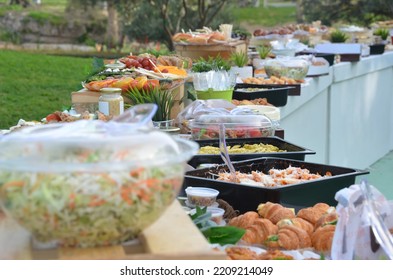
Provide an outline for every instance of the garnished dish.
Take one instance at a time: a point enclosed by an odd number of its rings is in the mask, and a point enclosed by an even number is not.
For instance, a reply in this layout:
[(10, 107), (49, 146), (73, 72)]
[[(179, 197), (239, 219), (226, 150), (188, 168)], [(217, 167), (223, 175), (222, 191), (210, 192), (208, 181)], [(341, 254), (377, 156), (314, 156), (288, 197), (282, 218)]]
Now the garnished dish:
[(302, 79), (298, 80), (291, 78), (289, 78), (284, 76), (278, 77), (273, 75), (268, 78), (262, 77), (251, 77), (242, 79), (243, 83), (250, 84), (270, 84), (289, 85), (302, 83), (306, 82)]
[(250, 100), (244, 99), (242, 100), (232, 99), (232, 104), (237, 105), (235, 106), (242, 105), (259, 105), (274, 106), (268, 102), (267, 99), (268, 98), (257, 98), (255, 99)]
[(266, 74), (270, 77), (274, 76), (277, 77), (285, 77), (296, 80), (301, 80), (305, 78), (307, 74), (309, 68), (309, 64), (306, 60), (300, 59), (296, 62), (289, 60), (286, 62), (278, 60), (270, 60), (265, 63), (264, 67)]
[[(36, 239), (42, 242), (49, 242), (53, 240), (60, 239), (59, 245), (67, 247), (85, 247), (117, 244), (133, 238), (139, 233), (140, 229), (151, 223), (149, 216), (157, 216), (158, 212), (162, 205), (169, 205), (174, 195), (174, 186), (181, 185), (181, 171), (180, 167), (173, 166), (169, 168), (143, 168), (133, 171), (108, 172), (88, 174), (77, 172), (58, 173), (54, 172), (12, 172), (1, 173), (0, 180), (5, 182), (2, 186), (1, 196), (6, 201), (8, 210), (16, 220), (34, 233)], [(80, 160), (84, 159), (87, 163), (105, 156), (94, 153), (76, 155)], [(70, 165), (78, 159), (69, 157)]]
[[(311, 207), (304, 208), (295, 213), (294, 209), (285, 207), (278, 203), (266, 202), (259, 205), (256, 211), (250, 211), (233, 218), (229, 221), (228, 225), (245, 229), (246, 231), (238, 245), (251, 246), (255, 246), (254, 251), (261, 250), (265, 250), (273, 256), (280, 255), (279, 251), (294, 256), (291, 252), (303, 253), (302, 259), (319, 259), (318, 254), (329, 255), (331, 250), (335, 228), (339, 217), (334, 207), (330, 206), (325, 203), (318, 203)], [(247, 250), (244, 253), (241, 249), (232, 251), (235, 255), (239, 254), (248, 258), (256, 255)], [(304, 250), (308, 250), (312, 252), (305, 254)], [(299, 260), (299, 257), (294, 258)]]
[[(286, 150), (281, 150), (277, 147), (273, 145), (269, 144), (266, 144), (260, 143), (258, 144), (249, 144), (239, 145), (227, 146), (228, 153), (231, 154), (253, 153), (279, 152), (286, 152)], [(198, 155), (199, 154), (220, 154), (220, 149), (219, 147), (209, 146), (204, 146), (199, 149)]]
[(259, 254), (247, 247), (233, 246), (225, 248), (225, 252), (226, 252), (229, 259), (234, 260), (293, 260), (294, 258), (290, 255), (288, 255), (283, 252), (279, 250), (269, 250)]
[(62, 124), (50, 124), (37, 127), (27, 128), (20, 132), (11, 133), (0, 138), (0, 200), (6, 212), (22, 226), (31, 232), (36, 241), (47, 243), (52, 241), (59, 246), (72, 247), (92, 247), (118, 244), (134, 238), (146, 227), (155, 221), (175, 198), (183, 182), (184, 164), (197, 150), (197, 144), (183, 139), (175, 139), (165, 133), (155, 129), (140, 129), (127, 123), (94, 121), (81, 121)]
[[(282, 186), (301, 183), (307, 181), (319, 179), (326, 177), (331, 177), (332, 175), (329, 171), (324, 175), (310, 173), (308, 169), (291, 166), (285, 169), (277, 169), (273, 168), (269, 170), (269, 174), (265, 174), (262, 172), (257, 171), (253, 171), (249, 173), (236, 172), (236, 176), (238, 183), (250, 185), (254, 186), (267, 187), (273, 187)], [(218, 174), (219, 176), (217, 180), (228, 182), (232, 182), (231, 178), (231, 174), (227, 172), (223, 172)]]
[(186, 70), (192, 66), (192, 61), (191, 59), (176, 55), (161, 56), (157, 57), (151, 54), (144, 53), (137, 56), (131, 54), (120, 58), (116, 61), (98, 68), (82, 83), (83, 87), (91, 91), (99, 91), (103, 88), (113, 87), (117, 88), (121, 88), (123, 93), (135, 88), (139, 90), (143, 89), (145, 91), (159, 87), (163, 89), (171, 89), (183, 83), (188, 74)]
[(191, 133), (193, 139), (196, 140), (219, 138), (219, 125), (224, 123), (225, 129), (225, 136), (228, 138), (248, 138), (273, 136), (274, 130), (270, 119), (262, 115), (227, 115), (212, 114), (208, 115), (202, 115), (190, 123)]
[(269, 90), (269, 88), (255, 88), (249, 87), (247, 88), (238, 88), (237, 91), (245, 92), (249, 92), (264, 91)]

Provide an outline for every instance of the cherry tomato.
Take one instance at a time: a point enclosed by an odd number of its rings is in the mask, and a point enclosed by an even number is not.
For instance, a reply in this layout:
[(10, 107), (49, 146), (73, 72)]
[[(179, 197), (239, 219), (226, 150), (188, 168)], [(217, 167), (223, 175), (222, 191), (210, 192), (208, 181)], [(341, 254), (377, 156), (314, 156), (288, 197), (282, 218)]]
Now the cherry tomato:
[(143, 68), (150, 67), (150, 62), (148, 58), (146, 58), (142, 60), (142, 66), (145, 67)]
[(262, 137), (262, 134), (260, 130), (258, 129), (251, 129), (253, 130), (249, 130), (249, 137), (255, 137), (253, 138), (258, 137)]
[(236, 128), (232, 131), (235, 135), (234, 139), (235, 138), (244, 138), (246, 135), (246, 130), (243, 128)]
[(61, 121), (61, 118), (56, 114), (52, 114), (54, 113), (50, 114), (47, 116), (46, 117), (46, 121), (49, 122), (57, 122)]

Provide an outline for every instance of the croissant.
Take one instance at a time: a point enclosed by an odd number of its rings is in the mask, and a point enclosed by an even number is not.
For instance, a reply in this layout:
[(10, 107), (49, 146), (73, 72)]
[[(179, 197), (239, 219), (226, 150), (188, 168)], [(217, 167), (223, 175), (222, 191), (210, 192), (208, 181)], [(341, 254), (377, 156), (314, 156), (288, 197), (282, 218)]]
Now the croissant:
[(300, 228), (296, 227), (292, 225), (286, 225), (278, 229), (278, 234), (276, 235), (269, 236), (265, 243), (266, 246), (270, 248), (281, 248), (287, 250), (292, 250), (304, 248), (311, 247), (312, 243), (309, 234), (304, 230)]
[(248, 248), (242, 247), (227, 247), (225, 250), (226, 253), (229, 259), (234, 260), (256, 260), (258, 256), (256, 252), (253, 251)]
[(253, 211), (249, 211), (230, 220), (228, 224), (229, 226), (233, 226), (246, 229), (247, 228), (253, 224), (255, 220), (259, 218), (259, 214)]
[(330, 224), (323, 226), (318, 228), (313, 234), (311, 238), (313, 247), (318, 251), (323, 251), (321, 252), (330, 251), (331, 249), (336, 225), (328, 225)]
[(281, 228), (286, 225), (292, 225), (296, 227), (300, 228), (304, 230), (311, 236), (314, 230), (314, 226), (309, 222), (301, 218), (300, 218), (296, 217), (298, 218), (288, 219), (284, 219), (278, 222), (277, 224), (278, 228)]
[(294, 210), (293, 212), (290, 208), (286, 208), (279, 204), (275, 203), (268, 202), (264, 204), (260, 204), (257, 209), (258, 212), (261, 217), (268, 219), (273, 223), (275, 224), (278, 222), (283, 219), (290, 219), (295, 218)]
[(270, 220), (262, 218), (257, 218), (254, 222), (250, 227), (246, 228), (246, 231), (242, 238), (243, 241), (249, 244), (259, 244), (263, 245), (268, 236), (273, 235), (277, 233), (278, 227), (271, 222)]
[(331, 213), (325, 214), (321, 216), (315, 224), (314, 230), (315, 230), (320, 227), (322, 227), (326, 225), (333, 225), (337, 224), (338, 219), (338, 215), (337, 212), (333, 212)]
[(288, 255), (279, 250), (269, 250), (264, 253), (258, 255), (257, 258), (259, 260), (291, 260), (295, 259), (292, 257), (294, 256)]
[(315, 225), (319, 218), (325, 214), (330, 212), (334, 210), (334, 208), (329, 206), (328, 204), (322, 203), (318, 203), (311, 207), (310, 207), (299, 210), (297, 217), (302, 218), (308, 221), (314, 225)]

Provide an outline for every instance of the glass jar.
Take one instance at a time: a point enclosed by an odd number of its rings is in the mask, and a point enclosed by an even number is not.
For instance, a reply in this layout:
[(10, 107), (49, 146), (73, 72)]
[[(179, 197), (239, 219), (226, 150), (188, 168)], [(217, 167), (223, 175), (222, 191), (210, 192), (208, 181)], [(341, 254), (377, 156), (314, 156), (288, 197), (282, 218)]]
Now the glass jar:
[(102, 88), (101, 91), (101, 95), (99, 98), (99, 111), (104, 114), (108, 116), (117, 116), (123, 113), (124, 111), (124, 101), (122, 96), (121, 95), (121, 89), (119, 88)]

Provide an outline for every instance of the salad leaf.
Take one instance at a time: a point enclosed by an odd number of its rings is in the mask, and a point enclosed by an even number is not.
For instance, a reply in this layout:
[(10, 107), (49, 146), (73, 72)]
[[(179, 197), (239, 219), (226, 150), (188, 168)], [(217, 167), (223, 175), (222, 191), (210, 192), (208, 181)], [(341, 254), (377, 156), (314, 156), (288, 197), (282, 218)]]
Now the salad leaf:
[(202, 232), (206, 238), (207, 238), (210, 243), (223, 245), (230, 244), (236, 244), (242, 237), (245, 233), (246, 230), (244, 229), (239, 228), (231, 226), (226, 226), (222, 227), (214, 226), (216, 227), (211, 227), (207, 229)]
[(199, 72), (220, 71), (229, 71), (231, 67), (230, 64), (219, 55), (216, 57), (209, 57), (206, 61), (206, 59), (202, 57), (194, 63), (193, 64), (191, 70), (194, 72)]
[(197, 205), (195, 214), (191, 214), (189, 215), (195, 224), (200, 230), (204, 235), (210, 243), (223, 245), (230, 244), (235, 244), (241, 239), (245, 232), (245, 229), (229, 226), (217, 226), (214, 222), (210, 220), (211, 216), (211, 212), (207, 212), (207, 207), (200, 208)]

